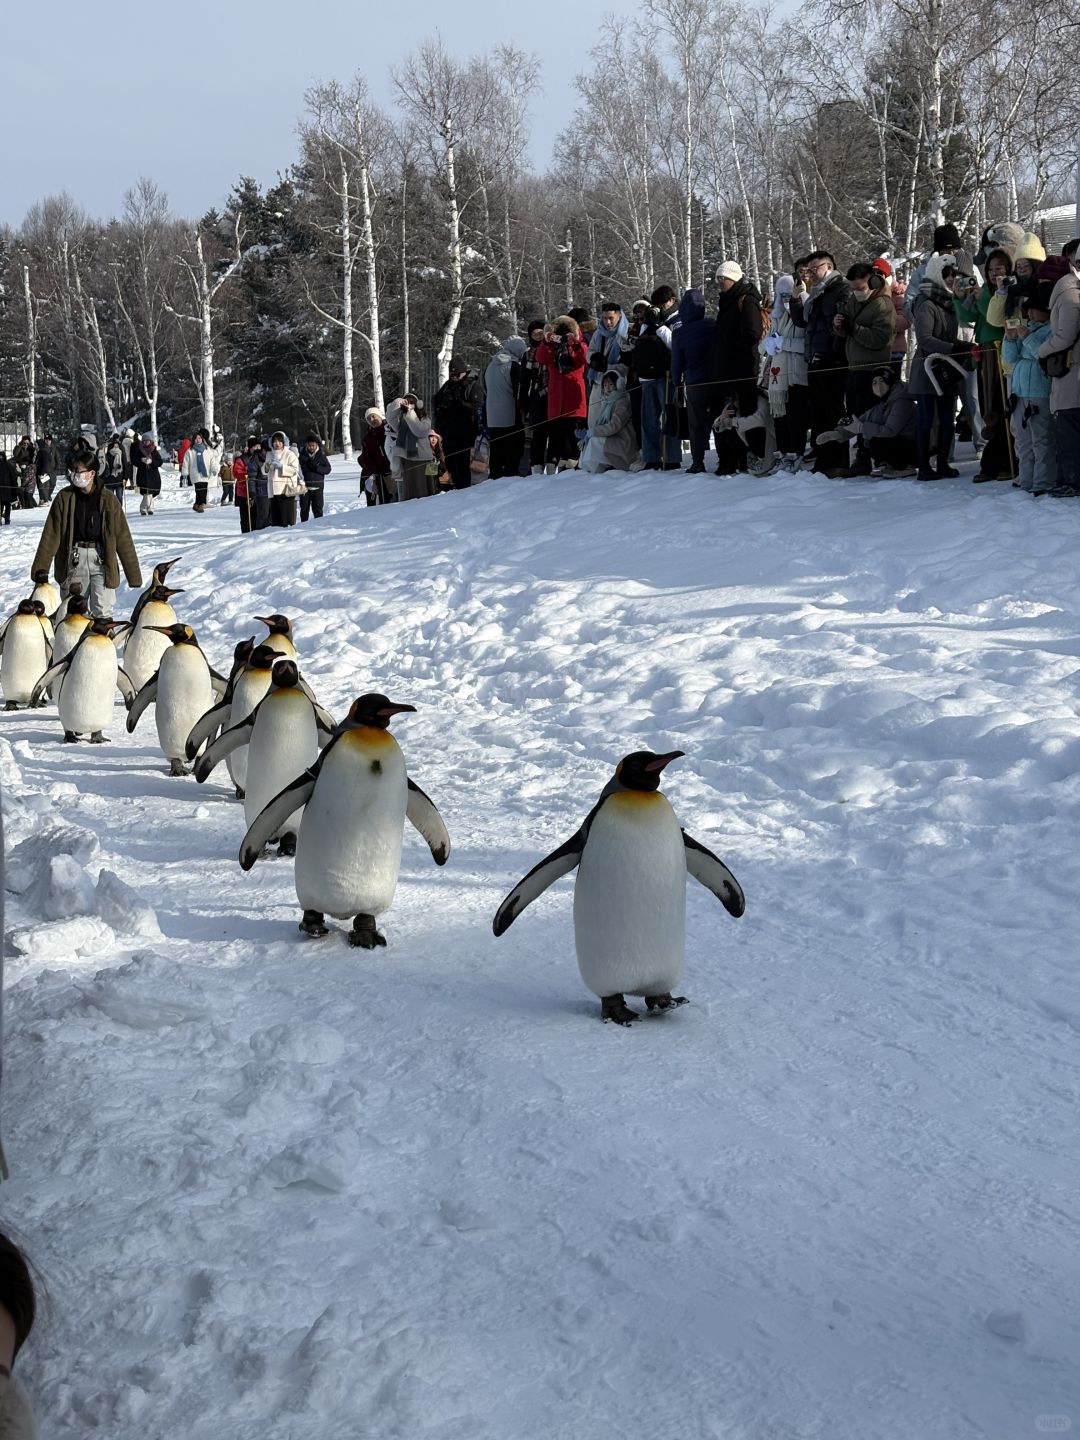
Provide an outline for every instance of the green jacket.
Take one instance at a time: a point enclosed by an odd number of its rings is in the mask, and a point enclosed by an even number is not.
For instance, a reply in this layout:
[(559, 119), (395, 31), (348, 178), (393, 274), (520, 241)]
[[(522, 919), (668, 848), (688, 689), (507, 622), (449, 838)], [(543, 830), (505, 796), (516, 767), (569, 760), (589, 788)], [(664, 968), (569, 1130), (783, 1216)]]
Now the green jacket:
[(889, 365), (895, 333), (895, 308), (887, 292), (877, 290), (864, 302), (858, 303), (850, 292), (842, 299), (838, 312), (845, 320), (845, 351), (849, 368), (858, 368)]
[(975, 341), (980, 344), (1001, 343), (1004, 338), (1004, 329), (990, 324), (987, 319), (987, 310), (996, 290), (987, 283), (986, 283), (965, 302), (957, 302), (956, 309), (961, 324), (975, 324)]
[[(121, 503), (98, 481), (97, 498), (102, 515), (103, 553), (106, 586), (111, 590), (117, 588), (121, 565), (130, 588), (140, 588), (143, 582), (136, 551)], [(52, 564), (57, 581), (62, 587), (67, 578), (74, 546), (74, 533), (76, 490), (69, 485), (59, 491), (51, 504), (31, 567), (31, 573), (41, 570), (48, 570)]]

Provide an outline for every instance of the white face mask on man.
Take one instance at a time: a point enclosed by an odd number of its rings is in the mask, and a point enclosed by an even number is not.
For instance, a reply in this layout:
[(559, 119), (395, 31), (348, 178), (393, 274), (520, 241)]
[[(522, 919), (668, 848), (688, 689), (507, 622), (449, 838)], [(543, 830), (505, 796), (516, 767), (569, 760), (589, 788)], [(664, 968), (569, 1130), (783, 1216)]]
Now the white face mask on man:
[(89, 490), (93, 484), (94, 480), (94, 476), (92, 472), (85, 471), (81, 472), (71, 472), (70, 477), (71, 485), (83, 491)]

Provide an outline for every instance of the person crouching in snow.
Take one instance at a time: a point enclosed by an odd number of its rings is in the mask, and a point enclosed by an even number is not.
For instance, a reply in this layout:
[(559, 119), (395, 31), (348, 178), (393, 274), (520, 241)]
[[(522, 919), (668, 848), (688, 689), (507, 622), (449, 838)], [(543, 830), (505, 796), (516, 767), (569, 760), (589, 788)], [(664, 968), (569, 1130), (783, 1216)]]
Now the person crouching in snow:
[[(916, 475), (915, 404), (906, 387), (897, 377), (894, 366), (888, 364), (880, 367), (871, 374), (871, 389), (874, 402), (858, 416), (819, 436), (818, 443), (846, 445), (852, 438), (859, 437), (868, 452), (874, 474), (880, 478), (891, 479)], [(855, 478), (850, 467), (844, 464), (825, 471), (827, 478)]]
[(611, 470), (626, 471), (643, 469), (633, 424), (632, 405), (627, 389), (627, 367), (618, 364), (604, 373), (601, 383), (601, 397), (580, 468), (594, 474)]

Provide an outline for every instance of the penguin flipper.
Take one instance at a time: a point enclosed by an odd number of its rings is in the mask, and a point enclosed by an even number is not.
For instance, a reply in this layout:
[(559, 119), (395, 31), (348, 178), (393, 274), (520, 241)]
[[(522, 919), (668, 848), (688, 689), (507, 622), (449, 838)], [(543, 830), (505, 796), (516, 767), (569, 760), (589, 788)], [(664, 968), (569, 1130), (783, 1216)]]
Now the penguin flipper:
[(225, 696), (228, 689), (229, 682), (227, 678), (223, 676), (211, 667), (208, 667), (210, 676), (212, 689), (219, 699)]
[(13, 617), (9, 617), (0, 627), (0, 653), (2, 655), (4, 643), (9, 626)]
[[(222, 732), (205, 751), (195, 768), (194, 774), (197, 781), (202, 784), (217, 765), (229, 754), (243, 745), (249, 743), (254, 725), (256, 712), (252, 712), (247, 718)], [(189, 747), (199, 727), (200, 720), (193, 729), (187, 743)], [(214, 712), (207, 712), (203, 720)]]
[(503, 900), (493, 921), (493, 931), (496, 937), (504, 933), (522, 911), (557, 880), (572, 871), (579, 864), (588, 833), (589, 820), (569, 840), (538, 863)]
[(313, 704), (319, 738), (320, 749), (333, 738), (337, 727), (337, 723), (332, 716), (319, 705)]
[(737, 918), (745, 912), (745, 898), (741, 887), (725, 864), (714, 854), (683, 830), (686, 865), (688, 873), (703, 886), (716, 896), (732, 916)]
[(153, 676), (139, 691), (129, 707), (126, 728), (128, 733), (132, 733), (143, 713), (156, 699), (159, 672), (155, 672)]
[(239, 853), (239, 864), (244, 871), (250, 870), (270, 838), (294, 811), (306, 805), (315, 787), (318, 772), (314, 768), (307, 770), (270, 801), (253, 821), (246, 834)]
[(128, 709), (132, 706), (136, 697), (136, 693), (132, 682), (124, 670), (118, 666), (117, 677), (117, 686)]
[(37, 682), (31, 695), (30, 705), (37, 706), (47, 688), (61, 678), (68, 668), (70, 661), (70, 656), (66, 656), (54, 665), (48, 667)]
[(203, 743), (211, 738), (220, 728), (223, 722), (228, 718), (232, 703), (226, 699), (205, 712), (192, 728), (185, 745), (186, 759), (192, 761)]
[(437, 808), (430, 799), (412, 780), (407, 779), (408, 792), (406, 814), (407, 818), (427, 842), (436, 863), (441, 866), (448, 860), (451, 848), (450, 838), (444, 822)]

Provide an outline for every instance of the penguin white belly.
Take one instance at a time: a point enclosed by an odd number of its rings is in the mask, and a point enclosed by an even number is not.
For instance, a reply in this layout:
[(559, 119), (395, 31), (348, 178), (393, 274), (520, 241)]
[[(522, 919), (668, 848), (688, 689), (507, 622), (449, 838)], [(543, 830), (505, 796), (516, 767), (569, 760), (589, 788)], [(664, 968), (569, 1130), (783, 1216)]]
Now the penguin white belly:
[(73, 616), (70, 621), (63, 622), (57, 626), (55, 633), (53, 659), (54, 664), (64, 659), (78, 643), (89, 621), (85, 616)]
[[(252, 752), (244, 803), (246, 824), (250, 826), (265, 806), (290, 783), (298, 778), (318, 757), (318, 734), (313, 708), (306, 696), (297, 687), (275, 692), (262, 707), (256, 719), (248, 749)], [(291, 815), (270, 838), (275, 839), (286, 833), (297, 833), (303, 811), (302, 807)]]
[(387, 731), (346, 731), (327, 752), (298, 834), (295, 877), (300, 906), (342, 919), (360, 914), (379, 915), (391, 905), (399, 875), (407, 796), (406, 770), (402, 751)]
[(118, 670), (118, 661), (115, 647), (109, 637), (93, 635), (83, 643), (65, 675), (58, 699), (58, 714), (64, 730), (82, 734), (102, 731), (111, 723)]
[(159, 743), (167, 759), (183, 759), (187, 737), (195, 723), (210, 707), (213, 699), (208, 665), (200, 650), (192, 644), (171, 645), (161, 660), (155, 703), (155, 714)]
[(294, 660), (298, 658), (296, 649), (292, 641), (285, 635), (278, 633), (271, 633), (261, 643), (286, 658)]
[(595, 816), (580, 860), (574, 894), (575, 941), (580, 972), (586, 985), (599, 997), (616, 994), (655, 995), (670, 993), (682, 974), (685, 949), (686, 864), (683, 836), (670, 802), (657, 792), (625, 791), (609, 796)]
[(129, 636), (124, 651), (124, 668), (137, 692), (150, 680), (158, 669), (162, 658), (172, 643), (168, 637), (146, 628), (153, 625), (170, 626), (176, 623), (176, 616), (172, 606), (162, 601), (151, 601), (141, 610), (138, 626)]
[(30, 598), (35, 601), (40, 601), (44, 604), (46, 616), (51, 617), (58, 611), (61, 605), (61, 595), (59, 589), (49, 581), (35, 586)]
[[(245, 671), (238, 679), (233, 691), (228, 728), (235, 726), (246, 718), (269, 690), (272, 679), (271, 671)], [(235, 785), (246, 791), (249, 745), (242, 745), (226, 757), (227, 769)]]
[(28, 703), (35, 685), (47, 667), (47, 657), (45, 635), (37, 615), (18, 615), (11, 620), (6, 631), (2, 659), (0, 663), (0, 684), (5, 702)]

